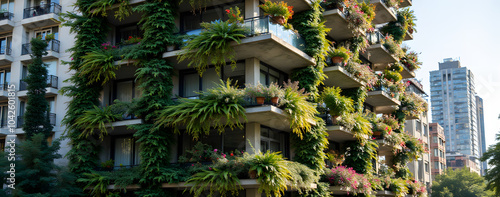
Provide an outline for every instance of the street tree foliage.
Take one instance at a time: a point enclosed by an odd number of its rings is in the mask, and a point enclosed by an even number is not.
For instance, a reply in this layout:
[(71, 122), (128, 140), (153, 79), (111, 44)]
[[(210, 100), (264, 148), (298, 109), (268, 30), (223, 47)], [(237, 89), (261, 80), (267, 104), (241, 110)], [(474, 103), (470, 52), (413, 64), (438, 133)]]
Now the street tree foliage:
[(432, 196), (435, 197), (492, 197), (494, 196), (492, 191), (486, 189), (486, 182), (483, 177), (476, 173), (472, 172), (467, 168), (463, 168), (455, 171), (450, 168), (448, 168), (444, 174), (436, 176), (432, 184)]
[(495, 191), (496, 196), (500, 196), (500, 133), (496, 134), (496, 139), (497, 143), (490, 146), (486, 152), (485, 152), (481, 158), (481, 161), (487, 161), (489, 166), (488, 170), (487, 168), (485, 179), (489, 182), (487, 184), (487, 188), (492, 190)]

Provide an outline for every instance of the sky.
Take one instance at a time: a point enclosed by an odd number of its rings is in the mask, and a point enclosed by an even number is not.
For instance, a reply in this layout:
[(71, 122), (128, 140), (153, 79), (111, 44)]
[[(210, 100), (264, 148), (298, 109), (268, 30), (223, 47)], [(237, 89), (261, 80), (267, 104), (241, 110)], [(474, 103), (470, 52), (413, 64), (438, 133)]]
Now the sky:
[(477, 95), (483, 98), (484, 106), (485, 128), (486, 142), (488, 146), (495, 143), (495, 134), (500, 131), (500, 120), (498, 120), (500, 112), (500, 62), (495, 58), (500, 57), (500, 31), (498, 11), (500, 4), (500, 0), (477, 0), (473, 1), (457, 0), (413, 0), (413, 6), (411, 7), (417, 17), (416, 26), (413, 40), (403, 42), (414, 51), (421, 52), (419, 59), (423, 64), (421, 69), (416, 72), (417, 79), (421, 80), (425, 90), (430, 96), (429, 72), (433, 70), (438, 70), (438, 62), (442, 62), (444, 58), (451, 58), (460, 60), (462, 67), (466, 67), (471, 70), (475, 77), (475, 82)]

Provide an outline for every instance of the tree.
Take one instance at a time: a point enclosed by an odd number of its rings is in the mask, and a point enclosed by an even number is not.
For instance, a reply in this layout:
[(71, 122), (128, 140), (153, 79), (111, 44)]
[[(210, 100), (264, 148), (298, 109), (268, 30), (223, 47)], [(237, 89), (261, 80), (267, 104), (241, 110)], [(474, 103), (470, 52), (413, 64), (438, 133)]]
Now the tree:
[(470, 172), (468, 168), (463, 168), (455, 171), (450, 168), (448, 168), (444, 175), (437, 175), (434, 180), (432, 186), (432, 196), (435, 197), (486, 197), (493, 196), (493, 192), (486, 189), (486, 184), (484, 178), (478, 174), (473, 172)]
[(496, 136), (497, 143), (490, 146), (486, 152), (485, 152), (481, 158), (483, 162), (487, 161), (490, 167), (491, 168), (487, 169), (485, 178), (488, 182), (487, 184), (487, 188), (492, 190), (495, 191), (496, 196), (500, 196), (500, 134), (499, 132)]

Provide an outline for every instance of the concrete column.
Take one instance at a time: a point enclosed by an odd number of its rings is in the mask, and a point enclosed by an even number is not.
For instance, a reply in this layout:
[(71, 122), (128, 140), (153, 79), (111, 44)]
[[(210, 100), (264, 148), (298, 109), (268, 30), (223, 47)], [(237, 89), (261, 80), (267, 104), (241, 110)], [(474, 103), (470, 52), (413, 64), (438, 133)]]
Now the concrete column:
[(254, 154), (256, 150), (257, 151), (260, 151), (261, 141), (261, 128), (259, 123), (247, 123), (245, 129), (245, 141), (246, 139), (245, 150), (250, 154)]
[(259, 84), (260, 82), (260, 61), (256, 58), (249, 58), (245, 60), (245, 82), (248, 84)]
[(246, 192), (246, 197), (261, 197), (261, 196), (258, 191), (258, 189), (247, 189), (245, 190)]
[(260, 15), (259, 6), (258, 8), (259, 2), (259, 0), (245, 0), (245, 19), (250, 18), (256, 17)]

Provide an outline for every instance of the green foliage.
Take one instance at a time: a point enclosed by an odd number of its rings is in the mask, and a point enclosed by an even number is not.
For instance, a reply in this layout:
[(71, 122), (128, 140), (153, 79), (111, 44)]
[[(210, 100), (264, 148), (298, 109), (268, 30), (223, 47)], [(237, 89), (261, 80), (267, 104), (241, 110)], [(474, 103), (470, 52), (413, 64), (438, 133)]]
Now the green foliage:
[(284, 85), (285, 91), (284, 98), (280, 100), (280, 104), (284, 109), (284, 111), (288, 114), (288, 118), (290, 122), (290, 127), (295, 134), (302, 138), (303, 133), (311, 131), (311, 125), (310, 121), (315, 121), (317, 112), (316, 107), (311, 103), (307, 101), (308, 94), (304, 94), (304, 89), (299, 89), (298, 82), (293, 83), (290, 81)]
[(81, 66), (81, 70), (80, 75), (81, 77), (87, 76), (89, 85), (93, 83), (99, 83), (99, 81), (102, 86), (111, 80), (116, 78), (115, 72), (122, 66), (118, 65), (115, 65), (115, 62), (118, 58), (118, 50), (108, 44), (100, 48), (88, 53), (84, 56), (81, 57), (83, 61)]
[(57, 176), (56, 171), (58, 168), (54, 163), (54, 159), (58, 159), (62, 157), (57, 153), (60, 147), (60, 142), (57, 140), (53, 142), (52, 146), (48, 146), (44, 133), (38, 133), (21, 143), (16, 149), (16, 155), (21, 155), (23, 159), (17, 159), (15, 164), (16, 168), (16, 183), (14, 192), (14, 196), (35, 196), (39, 195), (44, 196), (49, 196), (55, 192), (52, 186), (57, 184)]
[(483, 162), (487, 161), (489, 166), (486, 172), (486, 174), (485, 179), (488, 181), (487, 188), (494, 191), (497, 196), (500, 196), (500, 134), (496, 134), (496, 139), (497, 143), (491, 145), (481, 158)]
[(184, 2), (185, 1), (189, 1), (187, 2), (191, 5), (193, 14), (195, 14), (198, 10), (201, 14), (202, 11), (204, 11), (208, 4), (209, 3), (213, 1), (214, 0), (179, 0), (179, 4)]
[(24, 119), (23, 130), (26, 134), (26, 139), (30, 139), (34, 134), (42, 133), (46, 139), (50, 136), (53, 126), (50, 124), (48, 110), (48, 103), (45, 97), (47, 82), (47, 65), (43, 63), (42, 56), (47, 53), (45, 48), (48, 46), (47, 41), (43, 40), (40, 38), (34, 38), (30, 41), (32, 53), (31, 55), (33, 62), (28, 65), (28, 72), (30, 73), (23, 81), (27, 83), (27, 95), (28, 99), (25, 113), (24, 114)]
[(345, 96), (349, 97), (354, 101), (353, 105), (356, 112), (362, 112), (363, 110), (363, 104), (365, 100), (368, 95), (366, 88), (367, 87), (361, 86), (363, 87), (347, 89), (343, 89), (342, 94)]
[(404, 40), (405, 36), (407, 32), (408, 24), (404, 16), (403, 16), (399, 14), (397, 16), (397, 21), (393, 21), (384, 26), (380, 29), (381, 33), (386, 34), (388, 34), (394, 37), (394, 40), (398, 43), (402, 43)]
[(308, 197), (330, 197), (331, 195), (331, 193), (329, 189), (329, 183), (323, 182), (318, 182), (317, 184), (317, 188), (313, 190), (308, 191), (308, 192), (301, 195), (299, 196)]
[[(94, 109), (88, 110), (84, 112), (84, 114), (77, 118), (74, 124), (74, 128), (81, 130), (79, 138), (87, 138), (90, 136), (98, 135), (101, 140), (107, 135), (106, 123), (111, 123), (122, 118), (121, 114), (113, 114), (110, 106), (102, 107), (94, 106)], [(94, 132), (94, 130), (98, 130), (98, 132)], [(112, 125), (110, 129), (113, 129)]]
[(436, 175), (431, 188), (432, 192), (432, 196), (441, 197), (447, 197), (451, 196), (456, 197), (481, 197), (494, 196), (492, 191), (486, 189), (485, 179), (478, 174), (473, 172), (470, 172), (468, 168), (463, 168), (459, 170), (453, 170), (449, 167), (444, 174), (440, 175)]
[(358, 112), (353, 112), (355, 113), (343, 113), (338, 123), (354, 133), (354, 137), (359, 141), (364, 144), (367, 141), (368, 137), (372, 135), (372, 126), (370, 122), (366, 119), (362, 113)]
[(210, 193), (207, 197), (211, 197), (216, 191), (221, 196), (226, 196), (229, 192), (232, 195), (237, 195), (239, 190), (243, 189), (240, 184), (240, 182), (236, 174), (232, 170), (228, 169), (221, 169), (215, 168), (212, 170), (206, 170), (198, 173), (189, 179), (186, 183), (192, 183), (193, 187), (190, 189), (190, 193), (194, 193), (194, 197), (197, 197), (201, 195), (203, 191), (209, 189)]
[(231, 81), (225, 82), (221, 81), (217, 88), (211, 89), (206, 92), (202, 93), (200, 99), (181, 99), (180, 104), (167, 107), (160, 112), (159, 118), (156, 122), (157, 127), (159, 128), (167, 126), (173, 127), (177, 130), (179, 125), (186, 125), (186, 132), (192, 135), (194, 139), (198, 138), (200, 134), (208, 134), (212, 127), (217, 129), (221, 134), (224, 130), (224, 128), (229, 127), (232, 129), (236, 127), (243, 129), (244, 125), (240, 122), (240, 118), (243, 118), (245, 122), (246, 120), (245, 108), (240, 104), (243, 100), (243, 91), (231, 85)]
[(304, 11), (300, 13), (296, 14), (290, 22), (299, 33), (304, 38), (306, 45), (305, 49), (305, 53), (315, 58), (319, 66), (320, 62), (324, 62), (326, 55), (328, 52), (331, 42), (326, 38), (327, 34), (331, 29), (326, 27), (324, 24), (323, 15), (323, 10), (320, 6), (318, 1), (312, 1), (312, 9)]
[(89, 81), (86, 76), (80, 76), (82, 61), (81, 57), (99, 47), (105, 41), (109, 28), (105, 22), (105, 18), (100, 16), (90, 17), (88, 10), (92, 2), (79, 0), (75, 3), (76, 8), (80, 13), (73, 13), (69, 12), (62, 15), (63, 19), (63, 26), (69, 26), (71, 33), (76, 33), (74, 46), (68, 51), (72, 52), (71, 58), (74, 60), (70, 62), (65, 62), (75, 74), (69, 79), (66, 82), (72, 85), (61, 88), (61, 94), (68, 97), (72, 100), (68, 104), (67, 111), (62, 123), (66, 128), (66, 135), (70, 140), (69, 144), (72, 148), (67, 155), (70, 171), (80, 176), (82, 172), (90, 172), (98, 163), (98, 144), (91, 139), (81, 139), (80, 136), (81, 131), (74, 127), (76, 119), (80, 116), (87, 110), (93, 109), (95, 105), (98, 105), (102, 86), (99, 84), (94, 84), (88, 85)]
[(328, 148), (328, 141), (327, 139), (328, 135), (324, 121), (319, 120), (316, 125), (312, 127), (311, 131), (303, 134), (302, 139), (297, 135), (291, 135), (292, 146), (296, 149), (294, 160), (303, 164), (314, 170), (319, 171), (325, 166), (325, 162), (326, 156), (324, 150)]
[(239, 23), (231, 23), (227, 21), (216, 21), (211, 23), (201, 23), (203, 30), (197, 37), (189, 41), (185, 47), (185, 51), (178, 58), (179, 62), (186, 60), (189, 60), (188, 67), (195, 67), (200, 75), (201, 76), (208, 66), (212, 64), (215, 65), (216, 71), (219, 74), (221, 67), (226, 65), (227, 60), (229, 60), (233, 69), (236, 65), (234, 50), (233, 46), (231, 46), (232, 40), (238, 44), (242, 41), (240, 40), (245, 37), (246, 30)]
[(120, 5), (118, 6), (118, 10), (115, 11), (115, 13), (114, 17), (120, 21), (124, 20), (126, 17), (130, 16), (132, 10), (128, 0), (119, 0), (121, 1), (115, 0), (97, 0), (90, 5), (87, 10), (89, 12), (93, 15), (100, 15), (104, 17), (108, 16), (107, 15), (107, 11), (110, 7), (119, 2), (120, 2)]
[(290, 162), (285, 160), (280, 153), (276, 152), (272, 153), (268, 151), (265, 153), (258, 152), (250, 158), (251, 166), (250, 171), (255, 171), (257, 175), (257, 179), (260, 184), (258, 191), (261, 193), (265, 192), (266, 196), (272, 195), (276, 197), (281, 197), (285, 190), (286, 190), (288, 181), (292, 178), (290, 170), (287, 167), (287, 163)]
[(86, 177), (76, 180), (79, 182), (86, 184), (85, 189), (89, 189), (91, 194), (94, 196), (108, 196), (114, 193), (106, 188), (110, 185), (114, 185), (117, 189), (126, 191), (126, 186), (131, 185), (138, 182), (140, 176), (139, 172), (140, 172), (138, 168), (132, 168), (130, 169), (125, 168), (114, 171), (94, 171), (90, 173), (86, 173), (82, 174)]
[(383, 40), (383, 45), (388, 52), (392, 55), (393, 55), (398, 59), (402, 58), (404, 56), (404, 52), (401, 48), (399, 43), (397, 43), (396, 39), (395, 41), (393, 36), (386, 36), (384, 42)]
[(323, 91), (321, 95), (321, 98), (329, 109), (330, 109), (330, 114), (333, 116), (338, 116), (342, 115), (346, 113), (350, 113), (354, 111), (352, 99), (341, 95), (342, 89), (338, 87), (337, 88), (333, 87), (326, 87)]
[(358, 141), (350, 142), (346, 143), (346, 157), (344, 161), (344, 165), (351, 167), (357, 172), (363, 174), (367, 174), (372, 172), (373, 163), (372, 165), (372, 159), (376, 159), (376, 155), (378, 146), (376, 142), (372, 140), (368, 140), (363, 144)]
[[(312, 169), (307, 166), (300, 163), (294, 162), (287, 162), (287, 167), (290, 171), (291, 178), (289, 182), (292, 188), (297, 188), (300, 194), (301, 193), (307, 193), (311, 191), (311, 184), (316, 183), (318, 182), (319, 178), (317, 171)], [(305, 191), (304, 189), (300, 188), (305, 188)]]
[(308, 67), (297, 69), (292, 72), (291, 77), (290, 75), (291, 80), (300, 82), (299, 84), (300, 88), (304, 88), (306, 92), (310, 93), (310, 100), (315, 100), (319, 95), (319, 91), (317, 87), (321, 84), (325, 77), (325, 76), (322, 71), (322, 68), (317, 66), (308, 66)]

